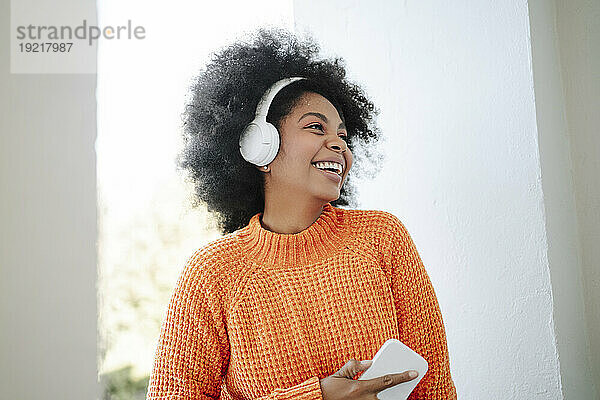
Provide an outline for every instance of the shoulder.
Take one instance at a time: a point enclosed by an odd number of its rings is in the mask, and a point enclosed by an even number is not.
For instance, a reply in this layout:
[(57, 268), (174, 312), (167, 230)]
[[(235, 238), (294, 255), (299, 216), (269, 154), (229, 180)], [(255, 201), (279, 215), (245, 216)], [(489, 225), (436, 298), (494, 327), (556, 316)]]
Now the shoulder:
[(351, 247), (359, 251), (365, 251), (372, 254), (379, 259), (380, 258), (400, 247), (404, 247), (410, 243), (410, 237), (404, 225), (398, 217), (390, 212), (379, 210), (344, 209), (342, 213), (347, 231), (347, 237), (346, 244)]
[(425, 271), (415, 244), (403, 222), (395, 215), (389, 212), (376, 210), (353, 210), (348, 215), (348, 220), (355, 223), (353, 236), (348, 247), (356, 251), (372, 255), (389, 274), (393, 274), (393, 270), (396, 265), (411, 265), (415, 274), (420, 274)]
[(200, 290), (206, 292), (217, 292), (221, 294), (227, 294), (229, 286), (232, 286), (237, 275), (236, 271), (240, 265), (238, 244), (235, 238), (235, 232), (209, 242), (197, 249), (189, 256), (188, 256), (178, 282), (179, 285), (186, 283), (190, 290)]
[(348, 229), (352, 236), (365, 237), (376, 239), (390, 238), (390, 236), (398, 237), (398, 235), (403, 236), (407, 234), (405, 226), (397, 216), (390, 212), (379, 210), (343, 209), (343, 213)]

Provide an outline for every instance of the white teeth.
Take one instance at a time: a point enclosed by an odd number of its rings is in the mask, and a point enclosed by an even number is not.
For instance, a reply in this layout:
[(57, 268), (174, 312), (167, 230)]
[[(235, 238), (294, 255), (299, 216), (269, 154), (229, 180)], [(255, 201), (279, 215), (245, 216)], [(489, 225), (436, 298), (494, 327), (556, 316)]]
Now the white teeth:
[(317, 168), (322, 169), (326, 169), (328, 168), (335, 169), (339, 175), (342, 175), (343, 168), (341, 164), (337, 162), (330, 162), (324, 161), (326, 162), (319, 162), (313, 163)]

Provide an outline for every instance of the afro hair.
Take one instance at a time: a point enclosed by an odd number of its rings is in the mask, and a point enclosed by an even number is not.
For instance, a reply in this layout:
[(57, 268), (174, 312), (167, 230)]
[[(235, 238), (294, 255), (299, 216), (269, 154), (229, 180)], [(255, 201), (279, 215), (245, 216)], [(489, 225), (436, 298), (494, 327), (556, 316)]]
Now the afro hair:
[[(305, 93), (312, 92), (323, 95), (335, 106), (346, 126), (348, 146), (355, 156), (354, 164), (340, 192), (340, 197), (331, 205), (355, 207), (356, 203), (356, 190), (353, 177), (366, 174), (364, 162), (369, 160), (374, 166), (371, 175), (378, 172), (382, 156), (374, 145), (381, 137), (375, 124), (376, 108), (360, 87), (347, 80), (343, 58), (319, 59), (319, 47), (312, 37), (301, 38), (281, 28), (260, 28), (245, 40), (236, 42), (215, 52), (191, 85), (190, 98), (183, 114), (183, 146), (177, 158), (177, 167), (186, 173), (194, 188), (194, 206), (205, 204), (208, 211), (215, 215), (219, 230), (225, 235), (247, 225), (252, 215), (264, 211), (264, 175), (240, 155), (238, 143), (242, 130), (254, 117), (257, 105), (266, 90), (275, 82), (283, 78), (301, 76), (308, 79), (294, 82), (281, 90), (273, 100), (266, 120), (279, 128), (281, 122)], [(363, 152), (356, 154), (357, 145)]]

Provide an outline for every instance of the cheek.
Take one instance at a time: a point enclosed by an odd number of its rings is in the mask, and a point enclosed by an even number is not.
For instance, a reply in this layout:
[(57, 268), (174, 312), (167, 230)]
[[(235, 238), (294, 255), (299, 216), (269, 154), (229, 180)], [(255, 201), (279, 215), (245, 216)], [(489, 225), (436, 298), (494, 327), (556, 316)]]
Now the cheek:
[(301, 143), (289, 143), (289, 142), (281, 146), (279, 153), (276, 157), (280, 171), (287, 176), (292, 176), (305, 173), (312, 167), (310, 163), (312, 159), (310, 149), (303, 147)]
[(347, 150), (348, 154), (346, 158), (347, 168), (345, 172), (346, 176), (350, 172), (353, 164), (353, 154), (349, 151), (351, 150)]
[(311, 143), (307, 143), (298, 139), (297, 141), (289, 142), (284, 145), (287, 146), (283, 149), (286, 151), (287, 158), (290, 164), (294, 164), (297, 166), (303, 165), (306, 166), (310, 166), (310, 163), (315, 156), (318, 152), (319, 148), (315, 146)]

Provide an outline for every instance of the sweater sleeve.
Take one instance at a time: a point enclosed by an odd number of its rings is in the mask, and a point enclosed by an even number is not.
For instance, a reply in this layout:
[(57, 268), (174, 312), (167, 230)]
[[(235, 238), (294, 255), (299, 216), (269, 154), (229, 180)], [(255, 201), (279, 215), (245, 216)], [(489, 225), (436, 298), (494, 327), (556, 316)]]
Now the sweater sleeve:
[[(229, 346), (221, 297), (223, 291), (219, 287), (219, 279), (202, 270), (203, 266), (211, 263), (202, 262), (202, 254), (197, 252), (188, 261), (179, 278), (170, 300), (166, 315), (162, 325), (147, 393), (146, 400), (196, 400), (219, 399), (222, 381), (229, 361)], [(322, 400), (319, 377), (314, 376), (299, 384), (287, 388), (277, 389), (258, 400), (285, 400), (289, 399), (308, 400)]]
[(449, 400), (457, 398), (455, 387), (450, 372), (450, 365), (445, 330), (439, 305), (431, 282), (415, 246), (407, 230), (397, 217), (391, 214), (393, 221), (393, 228), (391, 248), (388, 258), (390, 264), (392, 289), (396, 308), (400, 335), (400, 340), (427, 360), (428, 364), (428, 371), (410, 395), (408, 400)]
[(218, 280), (212, 279), (208, 273), (203, 273), (202, 266), (209, 264), (202, 261), (202, 252), (196, 252), (188, 261), (181, 274), (170, 300), (157, 345), (153, 367), (150, 377), (146, 399), (192, 400), (219, 399), (221, 383), (227, 367), (229, 356), (229, 350), (223, 309), (218, 288)]

